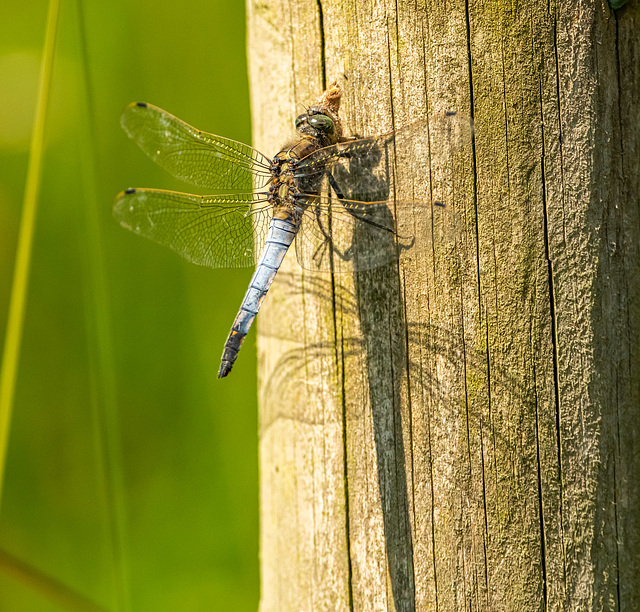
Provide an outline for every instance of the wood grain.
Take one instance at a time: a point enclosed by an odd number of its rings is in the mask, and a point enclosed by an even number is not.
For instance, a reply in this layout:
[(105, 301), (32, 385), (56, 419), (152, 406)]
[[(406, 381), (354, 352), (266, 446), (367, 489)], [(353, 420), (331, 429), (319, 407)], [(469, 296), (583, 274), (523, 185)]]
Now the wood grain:
[(474, 140), (440, 170), (433, 152), (426, 171), (409, 174), (396, 167), (391, 201), (443, 197), (449, 205), (447, 216), (431, 205), (397, 222), (415, 237), (414, 248), (402, 252), (398, 263), (355, 274), (316, 275), (300, 269), (290, 253), (265, 302), (258, 320), (260, 427), (262, 612), (337, 610), (377, 611), (450, 610), (640, 610), (640, 456), (638, 430), (640, 419), (640, 143), (640, 5), (634, 2), (613, 14), (606, 2), (557, 3), (439, 0), (417, 2), (248, 0), (249, 60), (255, 147), (268, 154), (278, 151), (303, 105), (315, 102), (328, 81), (340, 77), (345, 91), (341, 112), (347, 134), (372, 135), (406, 125), (424, 116), (455, 110), (474, 118)]

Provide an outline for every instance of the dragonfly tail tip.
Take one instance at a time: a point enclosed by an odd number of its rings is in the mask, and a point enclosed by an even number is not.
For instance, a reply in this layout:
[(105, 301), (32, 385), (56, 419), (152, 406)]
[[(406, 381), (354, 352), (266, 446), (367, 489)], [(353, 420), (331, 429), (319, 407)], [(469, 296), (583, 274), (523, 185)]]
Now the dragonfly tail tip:
[(232, 368), (233, 364), (225, 360), (224, 359), (221, 363), (218, 374), (218, 379), (221, 379), (227, 376), (230, 372)]

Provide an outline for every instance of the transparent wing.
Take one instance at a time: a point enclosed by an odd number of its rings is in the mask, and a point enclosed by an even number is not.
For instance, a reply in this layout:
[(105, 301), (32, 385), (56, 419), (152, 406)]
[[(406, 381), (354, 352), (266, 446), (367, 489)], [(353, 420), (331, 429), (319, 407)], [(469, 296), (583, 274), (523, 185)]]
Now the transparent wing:
[(456, 153), (471, 142), (473, 131), (472, 121), (466, 116), (452, 112), (433, 116), (379, 136), (344, 142), (320, 149), (300, 161), (294, 173), (303, 192), (306, 184), (312, 185), (329, 171), (333, 174), (336, 184), (332, 186), (338, 194), (352, 200), (383, 200), (400, 187), (409, 183), (423, 183), (421, 199), (425, 201), (444, 199), (426, 183), (431, 182), (436, 183), (440, 174), (450, 168)]
[(410, 248), (412, 253), (430, 249), (435, 241), (455, 239), (457, 222), (455, 212), (457, 204), (464, 205), (465, 189), (461, 182), (464, 178), (473, 131), (471, 119), (455, 113), (432, 116), (393, 132), (374, 137), (345, 142), (318, 150), (300, 161), (295, 171), (299, 189), (323, 184), (322, 193), (334, 193), (334, 197), (314, 195), (312, 188), (299, 199), (308, 205), (296, 243), (298, 258), (303, 267), (318, 270), (328, 270), (340, 260), (342, 269), (362, 270), (385, 265)]
[(164, 110), (146, 103), (132, 103), (124, 111), (121, 118), (121, 124), (126, 133), (132, 138), (149, 157), (174, 176), (196, 186), (218, 190), (246, 192), (264, 187), (272, 175), (269, 171), (270, 160), (260, 152), (245, 144), (229, 139), (197, 130)]
[(241, 267), (254, 266), (256, 261), (255, 252), (262, 253), (271, 215), (271, 206), (266, 202), (266, 197), (251, 193), (242, 194), (202, 196), (155, 189), (128, 189), (117, 196), (112, 212), (122, 226), (171, 249), (193, 263), (210, 267)]
[[(405, 201), (384, 201), (368, 202), (332, 199), (326, 196), (307, 196), (304, 201), (307, 205), (296, 240), (296, 254), (301, 267), (312, 271), (327, 272), (345, 272), (377, 268), (395, 261), (403, 252), (416, 247), (425, 249), (424, 228), (428, 228), (431, 239), (442, 240), (455, 238), (455, 215), (452, 207), (439, 202)], [(416, 234), (421, 241), (416, 246)]]

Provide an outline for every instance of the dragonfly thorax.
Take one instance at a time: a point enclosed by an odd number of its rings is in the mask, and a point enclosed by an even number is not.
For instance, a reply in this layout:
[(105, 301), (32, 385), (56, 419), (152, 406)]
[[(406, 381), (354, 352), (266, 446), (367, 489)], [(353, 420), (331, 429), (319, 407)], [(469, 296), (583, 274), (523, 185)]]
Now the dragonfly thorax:
[(273, 159), (270, 167), (272, 175), (269, 191), (269, 198), (273, 206), (293, 205), (296, 194), (305, 191), (315, 192), (319, 186), (307, 184), (301, 185), (294, 175), (298, 162), (321, 147), (319, 142), (310, 136), (304, 136), (291, 143), (287, 144)]
[(277, 197), (280, 203), (284, 202), (290, 199), (290, 196), (293, 194), (294, 188), (290, 181), (281, 182), (277, 190)]

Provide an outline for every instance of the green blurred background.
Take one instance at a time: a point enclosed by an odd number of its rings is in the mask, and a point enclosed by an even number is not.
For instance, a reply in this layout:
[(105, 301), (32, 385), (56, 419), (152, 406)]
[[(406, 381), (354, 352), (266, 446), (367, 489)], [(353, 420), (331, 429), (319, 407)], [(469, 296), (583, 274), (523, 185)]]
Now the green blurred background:
[[(129, 140), (118, 124), (122, 110), (130, 101), (150, 101), (201, 129), (250, 143), (250, 121), (246, 63), (244, 3), (218, 0), (186, 0), (179, 4), (151, 0), (62, 1), (60, 15), (29, 288), (0, 519), (0, 549), (106, 610), (256, 610), (258, 603), (258, 513), (255, 331), (249, 336), (231, 375), (220, 382), (216, 376), (223, 345), (252, 272), (202, 269), (119, 227), (110, 215), (113, 199), (120, 190), (132, 186), (198, 191), (166, 175)], [(0, 0), (0, 339), (4, 339), (48, 5), (44, 0), (21, 3)], [(67, 610), (46, 594), (46, 582), (35, 576), (18, 579), (7, 556), (0, 566), (0, 611)], [(82, 53), (81, 35), (86, 36), (87, 55)]]

